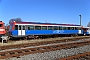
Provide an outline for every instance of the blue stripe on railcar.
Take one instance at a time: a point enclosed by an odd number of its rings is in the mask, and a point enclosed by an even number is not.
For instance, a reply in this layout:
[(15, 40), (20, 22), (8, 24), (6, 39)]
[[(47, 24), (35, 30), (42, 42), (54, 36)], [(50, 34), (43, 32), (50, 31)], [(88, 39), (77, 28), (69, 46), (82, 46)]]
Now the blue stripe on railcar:
[(89, 32), (86, 32), (86, 34), (89, 34)]
[(18, 36), (18, 30), (13, 30), (12, 33), (13, 38), (14, 36)]
[(90, 34), (89, 32), (86, 32), (86, 34)]
[(37, 34), (35, 35), (42, 34), (78, 34), (78, 30), (26, 30), (26, 35), (30, 35), (29, 34), (34, 35)]
[(87, 30), (86, 34), (90, 34), (90, 30)]
[[(79, 30), (25, 30), (25, 36), (30, 35), (38, 35), (51, 34), (79, 34)], [(13, 30), (12, 32), (12, 36), (15, 37), (16, 36), (17, 37), (19, 32), (17, 31), (19, 30)], [(82, 29), (80, 34), (83, 34), (83, 30)]]

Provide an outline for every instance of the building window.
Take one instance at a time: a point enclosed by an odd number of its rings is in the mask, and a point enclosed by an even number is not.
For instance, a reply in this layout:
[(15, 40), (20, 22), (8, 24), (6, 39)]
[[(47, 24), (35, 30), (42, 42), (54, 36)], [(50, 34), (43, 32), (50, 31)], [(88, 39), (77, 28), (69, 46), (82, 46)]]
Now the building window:
[(35, 26), (35, 30), (41, 30), (41, 26)]
[(42, 30), (47, 30), (47, 26), (42, 26)]

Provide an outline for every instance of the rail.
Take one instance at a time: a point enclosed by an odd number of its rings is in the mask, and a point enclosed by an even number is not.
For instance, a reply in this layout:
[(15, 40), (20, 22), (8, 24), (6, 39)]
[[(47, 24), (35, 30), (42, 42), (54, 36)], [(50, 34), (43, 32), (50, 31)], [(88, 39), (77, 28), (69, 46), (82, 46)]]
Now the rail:
[(6, 51), (0, 52), (0, 59), (3, 59), (13, 57), (17, 57), (30, 54), (39, 53), (47, 52), (57, 50), (63, 49), (76, 48), (77, 47), (86, 45), (90, 45), (90, 41), (85, 41), (81, 42), (77, 42), (65, 44), (57, 44), (57, 43), (53, 45), (40, 46), (36, 47), (30, 47), (26, 48), (25, 46), (25, 48), (21, 48), (14, 50)]
[(56, 40), (52, 41), (54, 40), (50, 41), (45, 41), (41, 42), (29, 43), (21, 44), (13, 45), (1, 46), (0, 45), (0, 50), (10, 49), (14, 48), (18, 48), (22, 47), (23, 49), (23, 47), (34, 46), (44, 45), (48, 44), (59, 43), (61, 43), (72, 42), (79, 41), (81, 39), (82, 42), (82, 39), (85, 39), (86, 41), (86, 38), (74, 38), (75, 39), (70, 39), (60, 40)]

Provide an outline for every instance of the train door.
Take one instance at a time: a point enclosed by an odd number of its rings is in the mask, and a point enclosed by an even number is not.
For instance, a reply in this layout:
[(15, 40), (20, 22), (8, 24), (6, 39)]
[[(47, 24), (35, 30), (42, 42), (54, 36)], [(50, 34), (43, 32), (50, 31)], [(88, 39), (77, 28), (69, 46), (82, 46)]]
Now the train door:
[(18, 28), (19, 28), (18, 33), (19, 36), (24, 36), (25, 34), (25, 25), (19, 25)]

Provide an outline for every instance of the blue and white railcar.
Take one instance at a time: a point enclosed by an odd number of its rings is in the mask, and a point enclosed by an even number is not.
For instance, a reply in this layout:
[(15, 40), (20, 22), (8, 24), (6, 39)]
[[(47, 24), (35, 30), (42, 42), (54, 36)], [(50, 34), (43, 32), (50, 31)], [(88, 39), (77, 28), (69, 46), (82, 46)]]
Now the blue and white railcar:
[(57, 35), (64, 34), (83, 34), (82, 26), (78, 25), (68, 24), (60, 24), (50, 23), (46, 23), (32, 22), (14, 22), (10, 23), (10, 28), (9, 33), (10, 33), (12, 37), (24, 37), (32, 35), (50, 35), (59, 34)]

